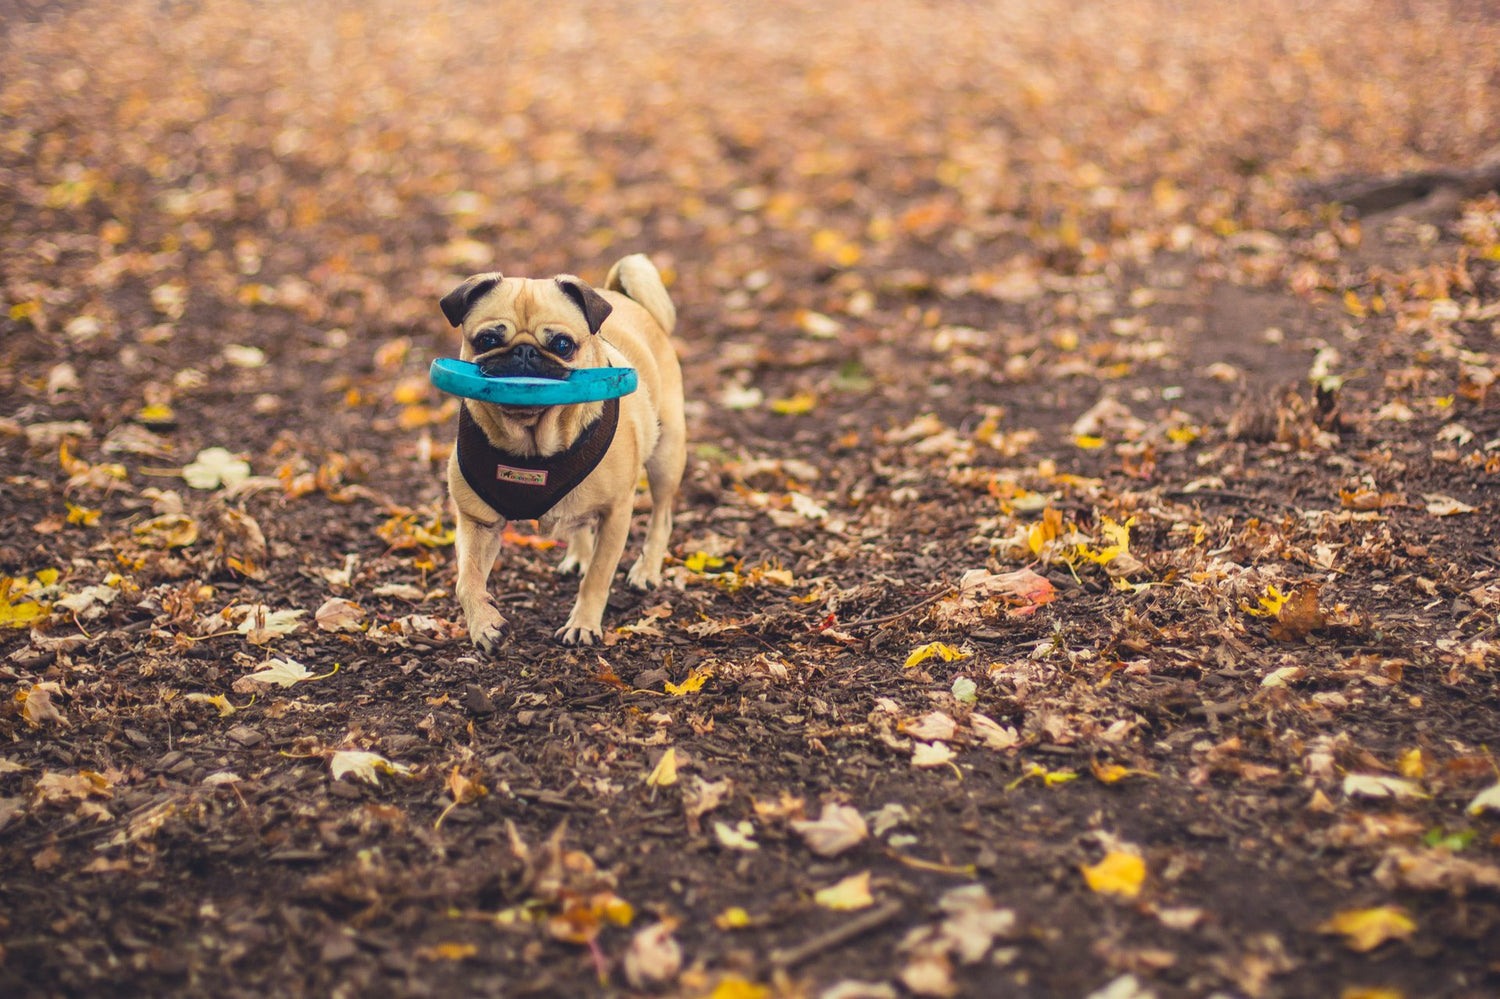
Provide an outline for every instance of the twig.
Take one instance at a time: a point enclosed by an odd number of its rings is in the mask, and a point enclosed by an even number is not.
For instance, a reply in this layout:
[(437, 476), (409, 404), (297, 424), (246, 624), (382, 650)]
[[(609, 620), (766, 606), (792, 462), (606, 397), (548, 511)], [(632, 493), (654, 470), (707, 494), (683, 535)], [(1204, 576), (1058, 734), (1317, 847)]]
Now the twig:
[(904, 907), (898, 902), (892, 901), (848, 921), (795, 947), (774, 949), (769, 955), (768, 960), (776, 968), (789, 969), (825, 952), (839, 947), (893, 919)]
[(916, 612), (954, 593), (953, 589), (945, 589), (924, 599), (911, 607), (896, 613), (879, 617), (863, 619), (834, 626), (845, 628), (876, 625), (888, 623)]

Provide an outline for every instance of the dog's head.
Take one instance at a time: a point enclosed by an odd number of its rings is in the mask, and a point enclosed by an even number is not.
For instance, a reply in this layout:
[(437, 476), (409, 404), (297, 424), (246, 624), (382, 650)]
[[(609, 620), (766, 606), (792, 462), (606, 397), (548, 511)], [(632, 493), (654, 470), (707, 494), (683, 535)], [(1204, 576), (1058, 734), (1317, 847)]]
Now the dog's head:
[(596, 335), (613, 308), (595, 289), (570, 274), (549, 279), (505, 278), (497, 272), (471, 276), (441, 300), (441, 308), (450, 325), (463, 328), (462, 359), (475, 361), (486, 376), (518, 376), (565, 378), (573, 370), (608, 365)]

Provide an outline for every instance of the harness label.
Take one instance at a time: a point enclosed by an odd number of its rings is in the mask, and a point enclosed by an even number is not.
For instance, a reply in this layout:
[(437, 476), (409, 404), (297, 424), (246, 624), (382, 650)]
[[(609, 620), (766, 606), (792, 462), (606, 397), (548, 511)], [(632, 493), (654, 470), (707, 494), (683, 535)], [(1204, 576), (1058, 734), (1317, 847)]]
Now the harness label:
[(548, 475), (547, 470), (524, 469), (501, 465), (496, 465), (495, 480), (530, 486), (546, 486)]

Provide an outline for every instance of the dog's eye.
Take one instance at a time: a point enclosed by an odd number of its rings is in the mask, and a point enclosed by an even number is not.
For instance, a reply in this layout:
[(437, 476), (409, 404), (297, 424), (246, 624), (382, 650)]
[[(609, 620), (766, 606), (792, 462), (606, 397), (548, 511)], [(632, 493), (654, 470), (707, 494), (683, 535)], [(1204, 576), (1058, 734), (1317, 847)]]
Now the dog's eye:
[(551, 338), (548, 342), (548, 348), (553, 354), (565, 359), (571, 355), (576, 348), (576, 342), (568, 335), (558, 335)]
[(500, 330), (492, 329), (480, 332), (473, 338), (473, 344), (477, 353), (484, 354), (499, 348), (503, 345), (504, 339)]

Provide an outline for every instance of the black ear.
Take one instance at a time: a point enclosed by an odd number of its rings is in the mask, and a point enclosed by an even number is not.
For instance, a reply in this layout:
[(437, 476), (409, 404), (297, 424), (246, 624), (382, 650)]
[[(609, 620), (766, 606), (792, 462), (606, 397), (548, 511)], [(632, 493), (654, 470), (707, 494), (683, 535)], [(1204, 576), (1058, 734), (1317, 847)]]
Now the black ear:
[(472, 275), (447, 295), (441, 299), (440, 305), (444, 315), (452, 327), (459, 327), (475, 302), (492, 289), (502, 280), (502, 275), (498, 273)]
[(574, 302), (584, 314), (591, 334), (597, 334), (602, 325), (613, 309), (612, 305), (590, 286), (574, 276), (568, 275), (560, 275), (554, 279), (557, 284)]

